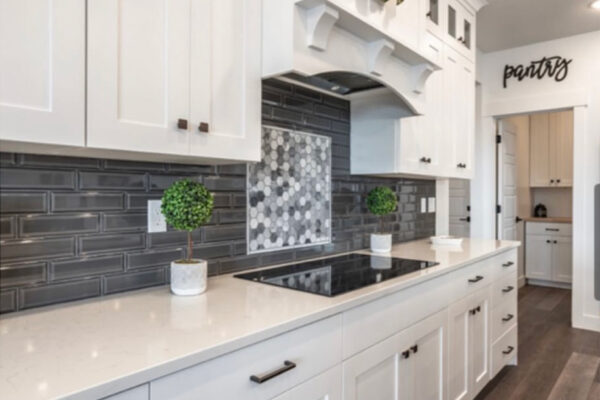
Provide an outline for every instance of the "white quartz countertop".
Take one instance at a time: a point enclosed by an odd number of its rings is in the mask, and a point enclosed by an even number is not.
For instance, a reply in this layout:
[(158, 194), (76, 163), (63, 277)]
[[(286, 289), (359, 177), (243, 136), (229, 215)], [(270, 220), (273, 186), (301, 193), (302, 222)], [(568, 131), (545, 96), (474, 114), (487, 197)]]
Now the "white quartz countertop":
[(518, 242), (471, 239), (465, 239), (461, 247), (434, 247), (426, 240), (408, 242), (394, 246), (391, 256), (440, 262), (436, 266), (331, 298), (243, 280), (227, 275), (209, 279), (207, 293), (192, 297), (174, 297), (166, 286), (0, 316), (0, 399), (25, 400), (64, 398), (99, 398), (165, 375), (337, 313), (451, 271), (464, 265), (517, 246)]

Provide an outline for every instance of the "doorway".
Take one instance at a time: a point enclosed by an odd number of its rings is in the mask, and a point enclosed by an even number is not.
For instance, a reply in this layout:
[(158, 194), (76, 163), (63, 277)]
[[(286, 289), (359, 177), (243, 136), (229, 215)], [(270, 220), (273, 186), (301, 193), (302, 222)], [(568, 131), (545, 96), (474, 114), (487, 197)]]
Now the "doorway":
[(518, 240), (523, 244), (519, 249), (519, 285), (529, 284), (570, 289), (572, 280), (572, 235), (573, 139), (573, 109), (515, 115), (496, 119), (496, 238), (503, 240)]
[(453, 236), (462, 237), (471, 237), (471, 232), (470, 225), (471, 220), (470, 211), (471, 211), (470, 202), (470, 180), (462, 179), (449, 179), (449, 234)]

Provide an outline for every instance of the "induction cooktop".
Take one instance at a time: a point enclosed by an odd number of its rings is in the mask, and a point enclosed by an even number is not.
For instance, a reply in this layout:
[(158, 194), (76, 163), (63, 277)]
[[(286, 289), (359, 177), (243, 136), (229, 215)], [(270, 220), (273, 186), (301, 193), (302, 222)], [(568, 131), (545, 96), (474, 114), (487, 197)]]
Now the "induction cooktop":
[(344, 255), (323, 259), (233, 275), (234, 277), (316, 294), (331, 297), (354, 290), (437, 265), (439, 263), (417, 260), (352, 253)]

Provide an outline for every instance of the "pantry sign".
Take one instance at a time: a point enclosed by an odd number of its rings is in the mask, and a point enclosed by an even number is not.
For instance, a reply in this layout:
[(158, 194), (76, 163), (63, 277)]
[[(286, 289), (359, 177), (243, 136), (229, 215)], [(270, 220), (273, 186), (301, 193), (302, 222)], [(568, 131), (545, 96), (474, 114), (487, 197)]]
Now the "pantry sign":
[(533, 79), (537, 78), (539, 80), (546, 78), (549, 79), (553, 79), (557, 82), (561, 82), (568, 76), (569, 66), (573, 59), (567, 59), (560, 56), (553, 56), (551, 57), (544, 57), (538, 60), (532, 61), (527, 65), (505, 65), (503, 77), (503, 87), (506, 88), (511, 79), (516, 79), (517, 81), (521, 81), (526, 78)]

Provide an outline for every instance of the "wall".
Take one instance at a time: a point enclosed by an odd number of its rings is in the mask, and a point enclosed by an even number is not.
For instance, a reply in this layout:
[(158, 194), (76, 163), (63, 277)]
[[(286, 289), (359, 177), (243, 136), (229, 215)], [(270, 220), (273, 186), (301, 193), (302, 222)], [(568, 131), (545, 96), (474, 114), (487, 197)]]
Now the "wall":
[(369, 233), (376, 229), (377, 219), (367, 213), (363, 195), (376, 185), (388, 185), (396, 191), (399, 201), (398, 211), (386, 218), (386, 225), (394, 234), (394, 241), (403, 241), (433, 235), (435, 226), (435, 213), (421, 214), (417, 212), (421, 197), (435, 196), (435, 182), (427, 181), (357, 177), (349, 176), (349, 102), (277, 81), (266, 81), (263, 86), (263, 120), (265, 124), (287, 126), (332, 137), (333, 175), (332, 188), (333, 240), (331, 244), (250, 256), (246, 256), (246, 221), (245, 165), (219, 166), (200, 166), (22, 154), (0, 153), (0, 290), (0, 311), (7, 312), (168, 283), (168, 264), (184, 255), (186, 233), (174, 231), (150, 234), (146, 232), (146, 205), (148, 199), (161, 199), (162, 191), (174, 180), (186, 177), (203, 182), (215, 195), (215, 210), (211, 223), (195, 232), (195, 255), (209, 260), (209, 275), (224, 274), (260, 266), (368, 247)]
[(532, 211), (536, 204), (543, 203), (547, 208), (549, 218), (550, 217), (572, 217), (572, 188), (531, 188), (532, 196)]
[[(600, 70), (600, 30), (586, 34), (480, 55), (478, 59), (478, 69), (483, 92), (481, 127), (478, 140), (484, 143), (477, 155), (484, 164), (493, 164), (495, 125), (493, 117), (569, 108), (574, 107), (574, 141), (573, 236), (573, 308), (572, 316), (574, 326), (600, 331), (600, 302), (594, 299), (593, 290), (594, 235), (593, 218), (595, 211), (593, 201), (593, 188), (600, 180), (600, 80), (597, 75)], [(568, 76), (561, 83), (549, 78), (539, 79), (511, 80), (506, 89), (502, 87), (503, 70), (505, 65), (528, 64), (531, 60), (557, 55), (574, 60), (570, 63)], [(486, 237), (494, 237), (494, 209), (480, 202), (482, 217), (476, 230)], [(478, 194), (495, 193), (494, 175), (488, 170), (478, 178)]]

